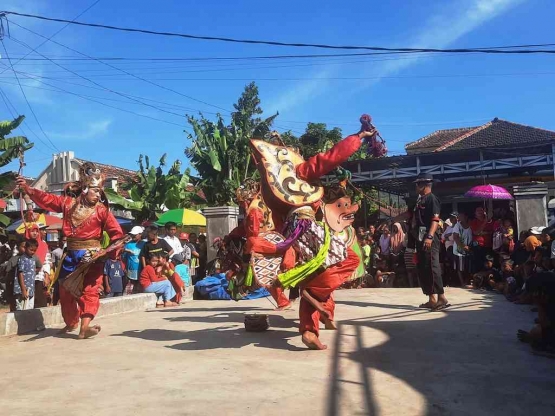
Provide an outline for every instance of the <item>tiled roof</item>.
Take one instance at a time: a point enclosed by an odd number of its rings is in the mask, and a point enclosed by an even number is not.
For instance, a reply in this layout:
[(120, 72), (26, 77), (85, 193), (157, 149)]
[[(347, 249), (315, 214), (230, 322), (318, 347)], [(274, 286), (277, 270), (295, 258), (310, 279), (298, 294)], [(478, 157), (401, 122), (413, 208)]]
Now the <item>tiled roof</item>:
[[(123, 184), (129, 184), (134, 182), (137, 180), (138, 176), (137, 172), (132, 170), (121, 168), (115, 166), (102, 164), (96, 162), (92, 162), (102, 171), (107, 178), (116, 178), (118, 183), (118, 193), (127, 198), (129, 197), (129, 193), (120, 186)], [(206, 198), (202, 190), (195, 188), (193, 185), (189, 184), (186, 189), (189, 193), (190, 192), (196, 191), (197, 196), (205, 200)], [(80, 163), (88, 162), (86, 160), (75, 158), (75, 160)]]
[(555, 142), (555, 132), (511, 122), (495, 118), (494, 120), (477, 127), (470, 127), (436, 131), (414, 142), (407, 144), (405, 147), (408, 154), (428, 153), (446, 151), (461, 150), (479, 148), (522, 145), (538, 143)]
[(477, 127), (464, 127), (466, 128), (461, 128), (438, 130), (416, 141), (406, 144), (405, 149), (411, 154), (423, 152), (431, 152), (441, 145), (475, 129)]
[(74, 158), (75, 161), (82, 164), (86, 162), (90, 162), (95, 164), (99, 168), (106, 178), (116, 178), (118, 185), (118, 193), (127, 199), (129, 197), (129, 193), (121, 187), (125, 185), (135, 182), (137, 178), (137, 172), (135, 171), (110, 165), (103, 164), (101, 163), (88, 161), (83, 159)]
[[(16, 183), (15, 178), (17, 176), (17, 172), (12, 172), (13, 176), (14, 179), (7, 183), (5, 187), (1, 190), (4, 195), (10, 194), (12, 191), (14, 192), (13, 197), (18, 199), (19, 195), (19, 194)], [(25, 177), (27, 184), (31, 186), (35, 179), (30, 177)]]
[(509, 146), (522, 146), (528, 144), (551, 142), (555, 142), (555, 132), (498, 119), (494, 119), (487, 127), (470, 135), (464, 139), (440, 150), (457, 150), (488, 147)]

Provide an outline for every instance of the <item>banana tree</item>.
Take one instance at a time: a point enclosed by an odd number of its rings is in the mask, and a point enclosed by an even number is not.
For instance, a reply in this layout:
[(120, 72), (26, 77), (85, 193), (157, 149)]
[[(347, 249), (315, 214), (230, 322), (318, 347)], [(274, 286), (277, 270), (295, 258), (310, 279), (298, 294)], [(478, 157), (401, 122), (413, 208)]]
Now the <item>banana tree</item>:
[[(20, 116), (11, 121), (0, 121), (0, 168), (8, 164), (14, 159), (24, 152), (32, 148), (33, 146), (26, 137), (22, 136), (6, 137), (8, 135), (22, 123), (25, 117), (24, 116)], [(13, 179), (13, 175), (10, 171), (0, 174), (0, 189), (3, 189)], [(0, 224), (6, 226), (10, 223), (10, 219), (6, 216), (0, 213)]]
[(193, 134), (189, 134), (188, 138), (192, 141), (192, 145), (185, 149), (185, 153), (201, 180), (199, 184), (203, 191), (210, 206), (227, 205), (233, 204), (236, 189), (248, 178), (256, 174), (256, 170), (251, 161), (249, 142), (251, 138), (263, 138), (270, 130), (271, 125), (278, 114), (264, 119), (259, 117), (263, 112), (255, 83), (247, 85), (234, 107), (236, 111), (232, 112), (230, 123), (226, 124), (221, 116), (217, 114), (217, 119), (213, 122), (207, 119), (201, 114), (199, 118), (188, 116), (188, 120), (193, 130)]
[(113, 190), (107, 188), (106, 193), (111, 203), (117, 206), (130, 211), (138, 221), (156, 220), (158, 215), (166, 208), (173, 209), (194, 206), (202, 203), (202, 199), (189, 188), (190, 172), (181, 173), (181, 161), (174, 161), (167, 174), (163, 173), (167, 157), (165, 153), (160, 159), (158, 167), (151, 166), (149, 157), (140, 155), (138, 163), (139, 169), (136, 182), (121, 187), (129, 192), (129, 198), (124, 197)]

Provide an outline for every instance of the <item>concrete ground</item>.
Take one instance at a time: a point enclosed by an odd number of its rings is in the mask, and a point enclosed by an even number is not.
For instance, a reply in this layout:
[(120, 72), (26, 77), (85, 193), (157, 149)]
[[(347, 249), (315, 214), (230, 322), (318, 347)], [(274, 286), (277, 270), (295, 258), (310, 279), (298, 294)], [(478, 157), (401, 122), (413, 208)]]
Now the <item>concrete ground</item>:
[[(529, 307), (512, 305), (499, 295), (449, 289), (447, 294), (453, 306), (445, 312), (431, 313), (414, 307), (424, 300), (418, 289), (368, 289), (336, 292), (338, 332), (322, 331), (321, 338), (330, 345), (328, 351), (306, 351), (296, 331), (297, 312), (291, 311), (281, 313), (269, 312), (271, 305), (266, 299), (236, 303), (229, 301), (195, 301), (176, 309), (130, 313), (98, 319), (104, 330), (96, 339), (78, 341), (68, 337), (55, 337), (53, 328), (35, 335), (0, 338), (0, 415), (165, 415), (327, 415), (555, 415), (555, 360), (532, 355), (528, 346), (518, 342), (515, 336), (517, 329), (531, 327), (534, 316)], [(255, 311), (270, 314), (272, 329), (264, 333), (245, 333), (243, 326), (244, 314)]]

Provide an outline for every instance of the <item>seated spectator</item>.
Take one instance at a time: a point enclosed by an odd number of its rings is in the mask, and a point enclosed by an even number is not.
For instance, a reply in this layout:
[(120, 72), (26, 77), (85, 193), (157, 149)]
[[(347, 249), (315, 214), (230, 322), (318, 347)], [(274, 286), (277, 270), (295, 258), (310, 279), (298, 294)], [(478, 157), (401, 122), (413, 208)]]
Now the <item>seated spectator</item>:
[(160, 260), (157, 269), (157, 273), (165, 276), (171, 283), (176, 293), (175, 300), (176, 304), (180, 304), (183, 296), (185, 287), (184, 283), (179, 274), (175, 272), (175, 267), (173, 261), (174, 260), (170, 261), (167, 252), (160, 256)]
[(474, 274), (473, 279), (473, 288), (478, 289), (483, 288), (491, 290), (492, 288), (490, 284), (491, 281), (495, 282), (500, 281), (501, 278), (499, 270), (493, 267), (494, 261), (493, 256), (487, 255), (482, 270)]
[(532, 304), (532, 298), (530, 294), (527, 290), (527, 284), (532, 278), (532, 282), (537, 274), (536, 267), (536, 263), (531, 260), (526, 262), (522, 268), (522, 272), (523, 283), (521, 288), (517, 290), (514, 296), (508, 299), (517, 304)]
[(502, 262), (501, 267), (501, 272), (503, 280), (502, 284), (497, 286), (496, 289), (506, 295), (512, 294), (516, 290), (516, 286), (517, 282), (515, 277), (515, 273), (513, 267), (514, 261), (507, 259)]
[(524, 244), (528, 253), (532, 253), (534, 252), (536, 248), (540, 247), (542, 244), (539, 238), (540, 237), (544, 227), (532, 227), (529, 231), (530, 233), (529, 238), (528, 236), (524, 242)]
[(511, 254), (511, 258), (513, 261), (515, 266), (519, 266), (522, 265), (529, 259), (530, 255), (524, 243), (531, 234), (527, 231), (520, 232), (519, 239), (515, 243), (515, 247), (513, 253)]
[(156, 307), (168, 307), (177, 306), (177, 303), (172, 302), (172, 299), (177, 295), (170, 281), (166, 277), (156, 272), (160, 262), (160, 253), (151, 253), (149, 256), (148, 264), (144, 267), (140, 275), (140, 283), (145, 293), (155, 293), (162, 297), (162, 302), (157, 302)]
[(530, 331), (518, 330), (517, 337), (520, 341), (530, 344), (535, 353), (548, 356), (550, 358), (555, 358), (555, 274), (548, 272), (538, 273), (535, 279), (528, 281), (528, 290), (532, 297), (533, 303), (538, 307), (538, 315), (537, 324)]
[(536, 272), (538, 273), (540, 272), (549, 270), (551, 268), (550, 264), (548, 265), (546, 269), (544, 269), (544, 259), (546, 258), (550, 259), (550, 250), (542, 246), (540, 246), (535, 249), (532, 258), (536, 266)]

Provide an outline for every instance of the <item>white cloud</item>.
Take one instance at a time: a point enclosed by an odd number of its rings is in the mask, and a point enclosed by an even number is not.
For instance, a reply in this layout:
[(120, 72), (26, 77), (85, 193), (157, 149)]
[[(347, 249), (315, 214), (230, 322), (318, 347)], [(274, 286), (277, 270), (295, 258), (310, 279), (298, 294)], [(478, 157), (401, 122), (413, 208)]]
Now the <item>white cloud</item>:
[[(467, 34), (525, 0), (475, 0), (471, 2), (465, 1), (463, 7), (459, 7), (454, 10), (434, 15), (422, 29), (414, 35), (408, 47), (413, 48), (445, 48)], [(390, 76), (426, 58), (425, 56), (416, 56), (406, 59), (389, 61), (377, 66), (373, 67), (372, 75), (376, 78), (368, 82), (366, 86), (372, 85), (380, 81), (380, 77)]]
[[(410, 36), (410, 39), (399, 41), (399, 46), (415, 48), (445, 48), (490, 20), (504, 13), (513, 7), (526, 0), (463, 0), (459, 3), (443, 9), (430, 17), (423, 27)], [(283, 112), (313, 100), (316, 96), (320, 96), (329, 91), (331, 85), (329, 81), (314, 79), (315, 78), (332, 76), (341, 70), (338, 66), (328, 66), (314, 75), (313, 79), (295, 84), (271, 101), (269, 108)], [(404, 56), (399, 60), (394, 60), (372, 63), (372, 69), (366, 74), (373, 77), (366, 84), (362, 83), (362, 87), (369, 87), (379, 82), (381, 77), (391, 76), (426, 58), (425, 56), (418, 56), (408, 57)], [(353, 93), (361, 91), (361, 84), (359, 83)], [(360, 72), (357, 76), (364, 76)], [(342, 94), (346, 94), (343, 89)]]
[(87, 140), (96, 138), (103, 135), (107, 133), (111, 124), (113, 120), (107, 119), (89, 123), (85, 127), (79, 131), (60, 133), (62, 132), (48, 132), (49, 136), (54, 139), (67, 140)]
[(284, 112), (312, 100), (323, 93), (329, 85), (329, 81), (320, 79), (323, 78), (332, 76), (335, 71), (335, 68), (328, 67), (313, 74), (312, 79), (307, 81), (297, 82), (290, 88), (281, 93), (278, 97), (271, 100), (269, 105), (265, 105), (267, 114), (273, 114), (276, 112)]

